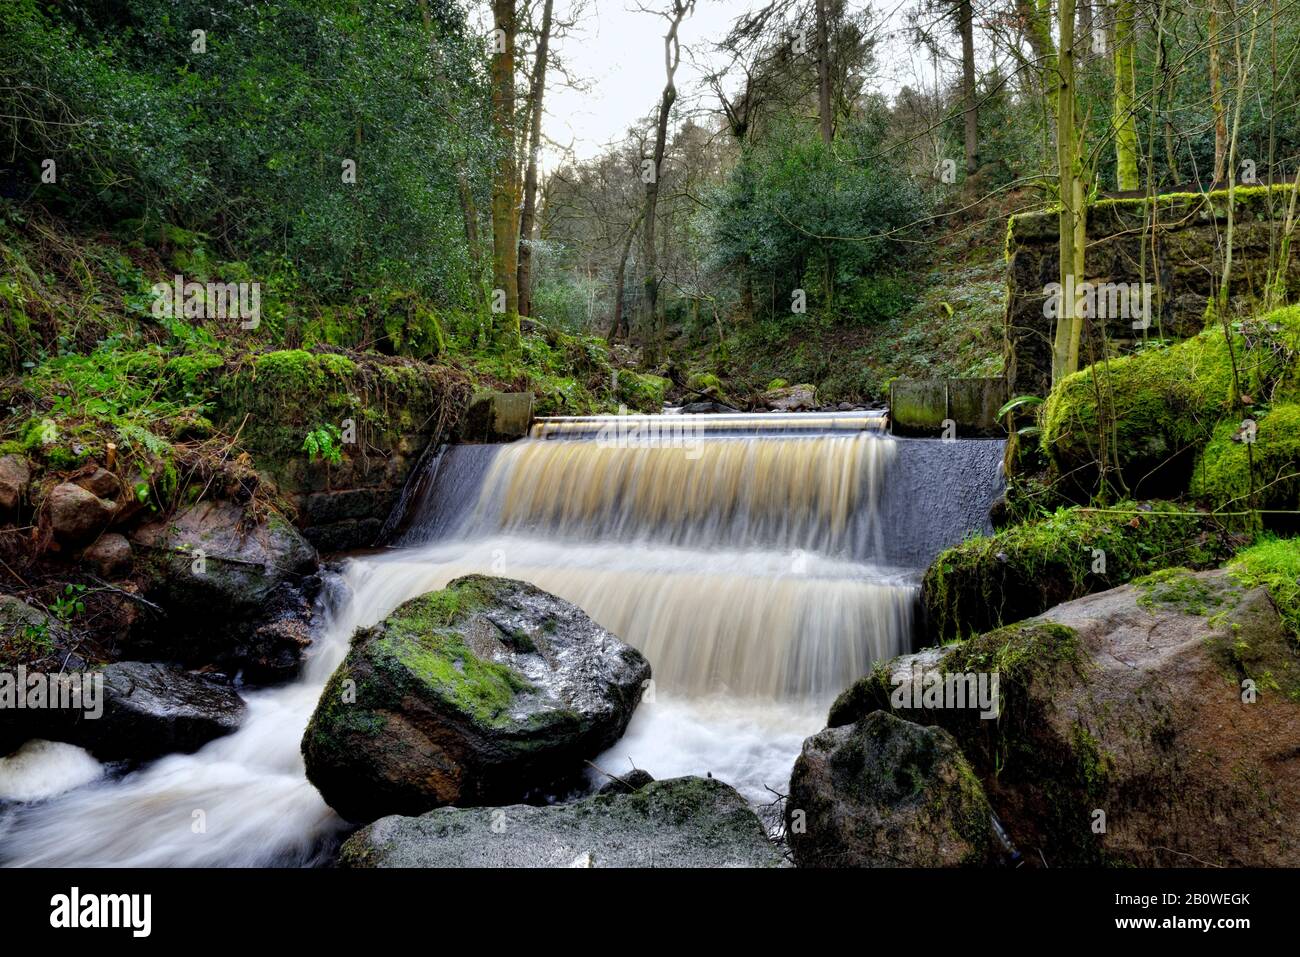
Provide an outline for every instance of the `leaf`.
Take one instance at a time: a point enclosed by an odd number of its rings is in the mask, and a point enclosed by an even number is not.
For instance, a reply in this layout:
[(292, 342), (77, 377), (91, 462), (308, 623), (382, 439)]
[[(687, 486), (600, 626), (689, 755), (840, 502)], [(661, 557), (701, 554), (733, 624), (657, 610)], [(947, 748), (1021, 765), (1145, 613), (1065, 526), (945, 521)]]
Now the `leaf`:
[(1023, 407), (1030, 407), (1042, 404), (1045, 400), (1040, 397), (1029, 395), (1023, 395), (1011, 399), (998, 410), (997, 417), (1000, 418), (1017, 409)]

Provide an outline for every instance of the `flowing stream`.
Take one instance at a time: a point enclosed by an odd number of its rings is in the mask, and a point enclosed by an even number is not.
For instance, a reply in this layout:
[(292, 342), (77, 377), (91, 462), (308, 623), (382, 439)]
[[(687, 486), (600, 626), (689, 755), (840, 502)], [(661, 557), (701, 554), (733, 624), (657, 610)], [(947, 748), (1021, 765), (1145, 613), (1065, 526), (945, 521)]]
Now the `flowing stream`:
[(330, 587), (320, 637), (298, 682), (245, 695), (250, 713), (240, 730), (191, 754), (166, 757), (123, 775), (69, 746), (36, 741), (0, 764), (0, 814), (0, 862), (9, 865), (297, 865), (322, 863), (344, 826), (305, 778), (298, 744), (322, 688), (356, 628), (377, 622), (402, 602), (471, 572), (524, 579), (571, 601), (648, 656), (655, 681), (622, 740), (593, 763), (614, 774), (640, 766), (657, 777), (711, 773), (761, 804), (784, 789), (802, 740), (822, 727), (829, 701), (876, 662), (911, 649), (919, 574), (935, 551), (985, 526), (988, 506), (1000, 490), (1001, 443), (900, 441), (878, 433), (879, 420), (857, 415), (634, 417), (612, 434), (608, 418), (551, 420), (537, 426), (532, 438), (505, 446), (459, 446), (430, 459), (406, 500), (398, 548), (346, 560)]

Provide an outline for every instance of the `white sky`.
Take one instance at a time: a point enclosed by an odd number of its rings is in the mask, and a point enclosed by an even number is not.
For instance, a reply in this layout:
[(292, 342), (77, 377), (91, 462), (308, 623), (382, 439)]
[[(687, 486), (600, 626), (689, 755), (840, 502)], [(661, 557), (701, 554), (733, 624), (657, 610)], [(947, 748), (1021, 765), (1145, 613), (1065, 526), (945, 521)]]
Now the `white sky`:
[[(663, 37), (669, 27), (666, 18), (639, 11), (637, 0), (586, 0), (586, 13), (567, 36), (553, 43), (573, 80), (585, 89), (560, 85), (558, 74), (548, 77), (543, 134), (561, 147), (570, 147), (579, 159), (591, 159), (613, 142), (621, 139), (630, 125), (656, 108), (665, 79)], [(697, 0), (696, 9), (680, 29), (684, 57), (676, 79), (680, 96), (675, 118), (679, 120), (684, 109), (697, 103), (714, 104), (701, 98), (712, 95), (703, 83), (704, 67), (716, 69), (726, 61), (713, 50), (742, 12), (762, 6), (761, 0)], [(896, 38), (878, 47), (877, 56), (883, 69), (876, 87), (891, 95), (905, 84), (933, 86), (933, 68), (906, 43)], [(903, 26), (903, 12), (914, 5), (914, 0), (880, 0), (869, 4), (893, 31)], [(555, 19), (571, 19), (572, 0), (556, 0)], [(485, 3), (475, 10), (485, 35), (490, 32), (491, 14)], [(560, 159), (560, 149), (546, 148), (543, 163), (552, 169)], [(667, 0), (642, 0), (646, 7), (667, 9)]]

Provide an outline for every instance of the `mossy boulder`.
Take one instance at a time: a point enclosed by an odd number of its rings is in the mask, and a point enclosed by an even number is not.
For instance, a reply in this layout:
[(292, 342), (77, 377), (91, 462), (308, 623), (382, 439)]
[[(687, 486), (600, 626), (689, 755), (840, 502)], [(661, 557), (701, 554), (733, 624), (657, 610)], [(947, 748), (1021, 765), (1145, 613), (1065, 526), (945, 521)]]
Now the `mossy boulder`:
[(1268, 592), (1293, 638), (1300, 642), (1300, 538), (1280, 538), (1270, 535), (1265, 535), (1248, 547), (1241, 550), (1227, 567), (1234, 580), (1244, 587), (1264, 587)]
[(940, 640), (962, 638), (1040, 614), (1056, 604), (1119, 585), (1160, 568), (1175, 565), (1203, 568), (1216, 566), (1231, 553), (1231, 544), (1210, 516), (1163, 502), (1122, 502), (1110, 509), (1061, 508), (1049, 516), (1008, 527), (992, 535), (974, 537), (941, 553), (928, 568), (922, 587), (922, 600), (929, 632)]
[(365, 822), (390, 814), (418, 814), (439, 806), (500, 804), (530, 797), (582, 770), (584, 764), (622, 736), (651, 671), (646, 659), (570, 604), (523, 582), (472, 576), (405, 603), (377, 625), (357, 632), (347, 657), (329, 681), (302, 741), (307, 773), (328, 803), (347, 819)]
[(1197, 453), (1210, 441), (1220, 422), (1241, 408), (1239, 400), (1247, 397), (1257, 402), (1294, 395), (1300, 376), (1300, 307), (1290, 307), (1250, 321), (1232, 335), (1232, 349), (1222, 329), (1210, 328), (1190, 339), (1099, 363), (1063, 379), (1054, 387), (1044, 407), (1042, 443), (1058, 473), (1071, 484), (1087, 492), (1095, 487), (1102, 462), (1116, 470), (1130, 492), (1143, 495), (1178, 495), (1187, 488)]
[[(1300, 764), (1288, 758), (1300, 737), (1300, 656), (1265, 588), (1242, 585), (1230, 571), (1168, 569), (1119, 588), (1060, 605), (1044, 615), (928, 654), (918, 665), (913, 657), (883, 665), (840, 696), (829, 715), (831, 727), (847, 726), (873, 710), (886, 709), (907, 720), (942, 727), (956, 738), (983, 784), (990, 803), (1018, 848), (1039, 850), (1049, 866), (1123, 865), (1132, 866), (1296, 866), (1300, 861)], [(972, 708), (928, 706), (900, 690), (931, 669), (943, 675), (999, 674), (999, 716), (991, 721)]]
[(1225, 421), (1220, 424), (1197, 460), (1190, 487), (1191, 494), (1225, 516), (1234, 526), (1285, 525), (1285, 518), (1276, 515), (1236, 514), (1252, 509), (1279, 512), (1300, 510), (1300, 404), (1280, 404), (1263, 413), (1257, 420)]
[(619, 401), (631, 411), (647, 413), (660, 413), (664, 407), (666, 393), (673, 383), (669, 379), (655, 375), (621, 369), (616, 372), (616, 395)]
[(648, 783), (639, 789), (610, 792), (567, 804), (468, 809), (440, 808), (418, 817), (385, 816), (352, 836), (342, 847), (339, 864), (351, 868), (475, 868), (658, 867), (662, 868), (779, 867), (784, 862), (754, 812), (733, 788), (713, 779), (686, 777)]
[(952, 736), (940, 728), (919, 725), (883, 711), (873, 711), (853, 724), (829, 728), (806, 740), (793, 769), (786, 809), (786, 831), (795, 863), (802, 867), (948, 867), (985, 865), (995, 858), (991, 811), (981, 784)]

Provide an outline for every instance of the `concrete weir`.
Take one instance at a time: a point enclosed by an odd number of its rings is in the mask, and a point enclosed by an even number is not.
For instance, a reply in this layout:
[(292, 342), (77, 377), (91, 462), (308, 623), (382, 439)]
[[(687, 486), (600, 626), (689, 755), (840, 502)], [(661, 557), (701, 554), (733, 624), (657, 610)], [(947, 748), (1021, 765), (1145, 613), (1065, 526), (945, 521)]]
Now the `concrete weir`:
[(895, 380), (891, 387), (890, 417), (892, 434), (903, 436), (961, 438), (999, 437), (1006, 433), (996, 414), (1007, 399), (1007, 381), (1002, 378), (970, 378), (965, 379)]

